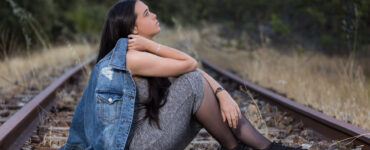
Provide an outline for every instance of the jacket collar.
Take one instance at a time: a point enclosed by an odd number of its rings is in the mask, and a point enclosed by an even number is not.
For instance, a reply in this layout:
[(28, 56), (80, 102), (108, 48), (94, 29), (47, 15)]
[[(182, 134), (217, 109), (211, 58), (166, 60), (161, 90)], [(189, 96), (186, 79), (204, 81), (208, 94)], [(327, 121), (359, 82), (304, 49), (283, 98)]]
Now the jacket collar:
[(116, 69), (122, 70), (126, 70), (126, 54), (127, 48), (128, 38), (120, 38), (116, 43), (115, 47), (113, 48), (111, 57), (110, 58), (108, 66), (109, 66)]

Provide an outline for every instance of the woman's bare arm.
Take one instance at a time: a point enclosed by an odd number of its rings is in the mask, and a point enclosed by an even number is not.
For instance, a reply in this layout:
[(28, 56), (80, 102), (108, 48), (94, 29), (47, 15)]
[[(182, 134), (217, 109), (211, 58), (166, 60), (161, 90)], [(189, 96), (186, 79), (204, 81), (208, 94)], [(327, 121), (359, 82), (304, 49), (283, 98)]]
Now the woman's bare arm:
[[(242, 118), (242, 115), (240, 109), (238, 105), (231, 96), (226, 90), (222, 90), (221, 92), (217, 93), (216, 97), (220, 104), (221, 114), (224, 122), (227, 120), (230, 127), (232, 127), (236, 128), (238, 123), (238, 120)], [(217, 88), (222, 86), (214, 79), (205, 72), (199, 68), (197, 69), (209, 83), (214, 93)]]
[[(197, 67), (197, 72), (198, 70), (209, 83), (213, 91), (215, 92), (218, 87), (222, 87), (219, 83), (205, 72), (202, 70), (198, 68)], [(229, 92), (226, 91), (224, 90), (222, 91), (218, 93), (217, 93), (216, 97), (217, 97), (225, 92), (225, 94)]]
[(163, 45), (161, 45), (157, 55), (153, 53), (155, 53), (158, 47), (158, 43), (154, 42), (155, 41), (150, 41), (148, 45), (147, 51), (128, 50), (126, 57), (126, 63), (127, 67), (133, 75), (147, 76), (160, 77), (164, 77), (177, 76), (195, 70), (197, 67), (197, 61), (193, 58), (185, 53), (173, 48)]
[(178, 60), (191, 60), (196, 62), (196, 60), (187, 54), (181, 51), (174, 48), (172, 48), (168, 46), (160, 44), (159, 51), (157, 51), (158, 45), (160, 43), (157, 43), (153, 41), (151, 41), (148, 45), (148, 46), (147, 50), (152, 53), (165, 58), (170, 58)]

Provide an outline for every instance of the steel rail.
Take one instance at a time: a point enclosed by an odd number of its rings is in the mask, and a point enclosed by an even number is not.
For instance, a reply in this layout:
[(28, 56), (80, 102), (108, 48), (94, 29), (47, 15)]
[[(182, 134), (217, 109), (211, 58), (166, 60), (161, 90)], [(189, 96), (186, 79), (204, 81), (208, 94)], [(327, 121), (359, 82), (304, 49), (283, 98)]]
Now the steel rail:
[(329, 139), (338, 140), (342, 140), (348, 138), (359, 136), (358, 138), (354, 138), (354, 142), (359, 145), (363, 145), (366, 150), (370, 149), (370, 132), (360, 128), (348, 123), (335, 119), (332, 117), (298, 103), (292, 100), (250, 82), (246, 81), (239, 77), (223, 69), (216, 66), (205, 59), (201, 58), (202, 64), (212, 69), (226, 77), (242, 85), (259, 96), (261, 100), (265, 101), (291, 113), (296, 119), (301, 119), (305, 127), (309, 128), (315, 131), (320, 135)]

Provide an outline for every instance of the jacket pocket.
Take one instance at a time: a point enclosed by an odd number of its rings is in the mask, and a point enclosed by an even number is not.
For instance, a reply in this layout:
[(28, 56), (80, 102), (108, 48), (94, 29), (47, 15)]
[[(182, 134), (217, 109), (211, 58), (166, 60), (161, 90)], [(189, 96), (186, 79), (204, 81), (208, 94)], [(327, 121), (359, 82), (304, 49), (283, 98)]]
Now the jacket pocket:
[(108, 123), (112, 123), (117, 119), (120, 117), (122, 109), (123, 93), (124, 92), (116, 91), (104, 91), (98, 90), (96, 93), (96, 113), (98, 118), (102, 121)]

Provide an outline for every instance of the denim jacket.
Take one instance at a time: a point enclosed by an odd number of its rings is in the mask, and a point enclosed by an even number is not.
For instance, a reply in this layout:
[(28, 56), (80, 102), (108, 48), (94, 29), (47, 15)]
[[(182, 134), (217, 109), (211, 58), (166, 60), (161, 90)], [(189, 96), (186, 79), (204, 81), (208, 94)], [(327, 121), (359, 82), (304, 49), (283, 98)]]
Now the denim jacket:
[(61, 147), (60, 150), (89, 149), (93, 149), (100, 150), (104, 149), (115, 150), (123, 150), (127, 140), (132, 122), (136, 92), (136, 87), (130, 71), (126, 67), (126, 54), (128, 38), (120, 38), (113, 49), (103, 58), (96, 64), (92, 70), (87, 87), (85, 88), (82, 96), (77, 106), (70, 126), (68, 138), (66, 144)]

